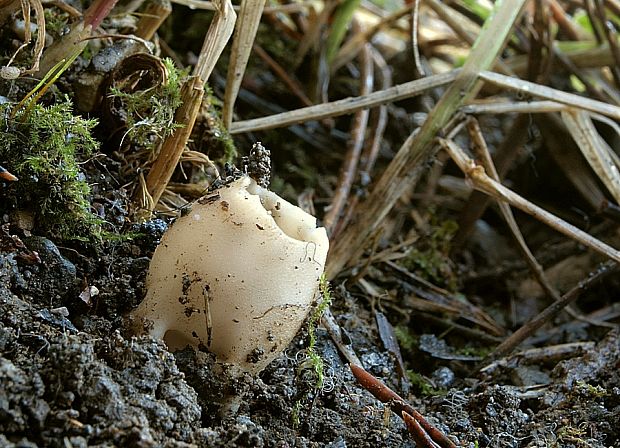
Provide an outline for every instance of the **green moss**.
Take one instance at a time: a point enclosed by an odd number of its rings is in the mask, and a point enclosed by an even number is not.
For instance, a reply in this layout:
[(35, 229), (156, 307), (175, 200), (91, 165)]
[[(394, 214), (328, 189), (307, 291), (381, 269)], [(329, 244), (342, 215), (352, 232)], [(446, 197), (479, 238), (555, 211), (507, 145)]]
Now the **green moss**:
[(458, 229), (456, 221), (448, 220), (438, 223), (433, 219), (431, 223), (432, 228), (429, 234), (425, 237), (420, 239), (419, 244), (415, 247), (411, 249), (408, 255), (401, 263), (407, 269), (436, 284), (447, 288), (452, 291), (457, 290), (457, 279), (452, 269), (452, 263), (449, 257), (451, 240)]
[(480, 347), (466, 346), (458, 349), (454, 352), (458, 355), (469, 356), (474, 356), (484, 358), (492, 352), (492, 347)]
[(128, 93), (116, 88), (110, 88), (110, 96), (118, 100), (125, 115), (125, 124), (127, 128), (125, 139), (133, 144), (143, 148), (153, 149), (155, 144), (170, 135), (180, 126), (174, 120), (176, 110), (181, 104), (181, 89), (182, 83), (187, 73), (176, 68), (171, 60), (167, 58), (162, 60), (168, 76), (166, 82), (153, 88)]
[(316, 343), (316, 329), (324, 312), (328, 309), (331, 303), (331, 292), (329, 284), (324, 273), (322, 274), (320, 280), (319, 289), (322, 299), (318, 306), (315, 309), (310, 317), (308, 327), (309, 343), (307, 351), (309, 359), (316, 376), (316, 388), (320, 390), (324, 384), (324, 364), (322, 358), (317, 354), (315, 349)]
[(307, 377), (303, 379), (301, 389), (306, 389), (298, 395), (300, 397), (295, 403), (291, 417), (293, 422), (293, 427), (298, 427), (300, 423), (300, 417), (303, 404), (312, 394), (322, 390), (325, 383), (324, 364), (323, 360), (316, 351), (316, 329), (320, 322), (322, 316), (329, 307), (331, 303), (331, 293), (330, 286), (324, 273), (320, 278), (319, 285), (319, 292), (321, 296), (321, 300), (310, 316), (308, 324), (308, 330), (309, 342), (306, 351), (306, 358), (298, 368), (298, 378), (304, 376), (299, 373), (312, 371), (312, 377), (308, 381)]
[(394, 332), (401, 348), (407, 351), (411, 351), (416, 349), (418, 345), (418, 338), (413, 335), (406, 326), (401, 325), (394, 327)]
[(407, 376), (412, 386), (417, 393), (423, 396), (434, 396), (443, 395), (447, 392), (443, 389), (438, 389), (432, 386), (432, 385), (425, 377), (418, 373), (411, 370), (407, 370)]
[(193, 136), (195, 141), (200, 140), (199, 150), (208, 155), (213, 160), (222, 166), (225, 163), (234, 163), (238, 155), (238, 152), (231, 135), (226, 128), (221, 118), (223, 104), (213, 93), (209, 87), (205, 85), (205, 99), (203, 100), (202, 111), (203, 115), (207, 118), (205, 123), (201, 126), (196, 128)]
[(37, 105), (26, 111), (19, 111), (14, 118), (9, 118), (13, 104), (7, 103), (0, 106), (2, 125), (0, 132), (0, 162), (20, 179), (0, 190), (0, 197), (14, 208), (30, 210), (34, 215), (37, 228), (44, 232), (65, 239), (85, 239), (100, 238), (102, 220), (91, 212), (89, 200), (90, 189), (80, 168), (79, 160), (83, 160), (98, 150), (98, 143), (91, 137), (91, 130), (96, 124), (96, 120), (88, 120), (73, 115), (71, 102), (67, 101), (48, 107)]
[(591, 399), (594, 398), (603, 398), (609, 395), (609, 392), (604, 388), (600, 386), (596, 385), (592, 385), (584, 381), (580, 380), (575, 383), (575, 392)]
[(70, 16), (68, 13), (61, 10), (57, 8), (48, 8), (50, 7), (44, 9), (45, 25), (46, 33), (56, 39), (60, 38), (64, 33), (65, 35), (70, 20)]
[(302, 408), (302, 404), (300, 400), (297, 400), (294, 405), (292, 410), (291, 417), (292, 424), (293, 428), (297, 429), (300, 425), (301, 421), (300, 417)]

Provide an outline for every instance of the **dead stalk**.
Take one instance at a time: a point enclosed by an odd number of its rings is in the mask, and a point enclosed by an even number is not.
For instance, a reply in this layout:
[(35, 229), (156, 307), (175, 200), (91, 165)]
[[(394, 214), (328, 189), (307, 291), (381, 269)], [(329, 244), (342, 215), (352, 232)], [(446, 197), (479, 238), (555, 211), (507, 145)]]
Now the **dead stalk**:
[(308, 107), (260, 118), (236, 122), (232, 124), (230, 130), (231, 134), (278, 128), (312, 120), (317, 120), (352, 113), (365, 108), (373, 107), (391, 102), (413, 97), (433, 89), (453, 82), (461, 70), (457, 69), (446, 73), (431, 76), (402, 84), (383, 90), (372, 93), (364, 97), (354, 97)]
[(489, 177), (481, 166), (477, 165), (465, 152), (452, 141), (440, 138), (440, 143), (465, 175), (471, 180), (475, 188), (499, 200), (504, 201), (539, 220), (559, 232), (612, 259), (620, 262), (620, 252), (554, 215), (528, 201)]
[[(326, 213), (323, 221), (329, 235), (333, 234), (334, 230), (339, 224), (344, 207), (347, 202), (351, 188), (355, 179), (359, 160), (363, 145), (368, 123), (369, 109), (362, 109), (356, 113), (353, 119), (350, 139), (348, 142), (348, 149), (340, 173), (336, 190), (331, 202), (329, 209)], [(361, 64), (361, 87), (360, 91), (361, 95), (367, 95), (372, 91), (374, 80), (373, 66), (370, 48), (370, 44), (367, 44), (362, 51), (360, 60)]]
[(531, 82), (487, 71), (482, 71), (479, 75), (481, 79), (488, 82), (501, 87), (517, 91), (556, 102), (565, 104), (569, 106), (586, 110), (620, 120), (620, 107), (574, 94), (562, 91)]
[[(178, 129), (169, 137), (164, 142), (160, 150), (160, 154), (150, 170), (146, 179), (146, 184), (148, 192), (152, 198), (153, 206), (156, 205), (167, 185), (185, 148), (186, 143), (192, 131), (204, 94), (203, 82), (200, 78), (193, 76), (183, 85), (181, 96), (184, 101), (175, 114), (175, 122), (184, 124), (184, 126)], [(142, 204), (143, 207), (148, 204)]]
[[(206, 34), (202, 49), (192, 77), (187, 80), (183, 87), (181, 94), (182, 105), (175, 114), (175, 122), (184, 125), (175, 130), (162, 144), (159, 154), (152, 167), (146, 179), (147, 194), (138, 190), (138, 197), (139, 207), (145, 207), (148, 215), (152, 212), (170, 180), (184, 150), (199, 112), (204, 94), (204, 86), (232, 33), (236, 17), (230, 0), (222, 0), (218, 3), (218, 10)], [(140, 197), (149, 197), (149, 202), (140, 201)]]
[(612, 261), (609, 261), (600, 265), (575, 287), (562, 296), (560, 300), (555, 302), (546, 308), (537, 316), (525, 324), (498, 346), (480, 365), (485, 366), (491, 362), (510, 353), (520, 344), (526, 339), (533, 334), (546, 323), (550, 321), (562, 311), (567, 306), (578, 298), (581, 294), (589, 289), (600, 280), (617, 271), (618, 264)]
[(262, 14), (266, 0), (242, 0), (238, 18), (236, 24), (227, 75), (226, 86), (224, 97), (224, 105), (222, 113), (222, 117), (225, 127), (229, 129), (232, 122), (234, 104), (236, 100), (251, 51), (254, 40)]

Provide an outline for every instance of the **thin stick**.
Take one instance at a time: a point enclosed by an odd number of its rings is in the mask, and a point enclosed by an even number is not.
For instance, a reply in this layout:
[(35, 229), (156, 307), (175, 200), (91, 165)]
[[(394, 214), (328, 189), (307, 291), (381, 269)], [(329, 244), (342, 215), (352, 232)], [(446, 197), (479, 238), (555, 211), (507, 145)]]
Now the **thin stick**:
[(620, 121), (620, 107), (612, 105), (555, 89), (545, 86), (527, 81), (487, 71), (483, 71), (479, 73), (480, 78), (495, 85), (514, 90), (568, 105), (604, 115)]
[(463, 172), (472, 181), (475, 188), (497, 199), (502, 200), (532, 216), (561, 233), (620, 263), (620, 252), (583, 231), (530, 202), (489, 177), (481, 166), (476, 165), (474, 161), (459, 147), (452, 141), (440, 138), (440, 143)]
[[(313, 5), (313, 1), (306, 0), (288, 4), (282, 4), (270, 6), (266, 6), (264, 9), (264, 13), (275, 13), (282, 12), (280, 13), (302, 12), (307, 10)], [(214, 11), (219, 11), (218, 1), (198, 0), (172, 0), (173, 3), (181, 5), (187, 6), (193, 9), (198, 9)], [(238, 11), (242, 8), (238, 5), (233, 5), (232, 7), (234, 11)]]
[[(341, 169), (336, 190), (331, 202), (330, 207), (323, 219), (324, 225), (330, 235), (331, 235), (340, 222), (342, 212), (349, 195), (355, 177), (368, 123), (369, 109), (363, 109), (356, 112), (352, 125), (351, 135), (348, 146), (348, 150)], [(362, 96), (368, 95), (372, 91), (374, 80), (373, 66), (370, 48), (370, 44), (367, 44), (361, 54), (361, 87), (360, 92)]]
[(332, 340), (340, 351), (342, 355), (346, 358), (349, 363), (356, 364), (362, 364), (350, 344), (346, 344), (343, 339), (341, 329), (331, 311), (330, 308), (327, 308), (321, 318), (321, 322), (322, 324), (328, 332)]
[(460, 110), (467, 114), (497, 114), (520, 113), (525, 113), (529, 114), (534, 113), (559, 112), (567, 109), (569, 106), (558, 102), (546, 100), (541, 101), (521, 102), (500, 100), (496, 101), (464, 105)]
[(301, 102), (306, 106), (313, 106), (312, 102), (305, 93), (299, 82), (295, 79), (259, 45), (255, 43), (253, 46), (253, 50), (269, 67), (274, 73), (286, 86), (294, 95), (298, 97)]
[(436, 443), (431, 438), (413, 416), (404, 411), (402, 411), (401, 417), (404, 421), (409, 432), (416, 445), (423, 448), (440, 448), (440, 446)]
[(201, 105), (204, 94), (204, 86), (233, 31), (236, 15), (229, 0), (222, 0), (218, 2), (219, 8), (206, 34), (198, 60), (194, 70), (194, 75), (185, 82), (181, 91), (182, 106), (175, 112), (175, 122), (184, 125), (175, 130), (163, 143), (157, 158), (153, 164), (146, 180), (148, 195), (140, 195), (149, 198), (148, 202), (139, 205), (151, 213), (158, 202), (173, 174), (190, 136)]
[(581, 294), (589, 289), (596, 283), (612, 273), (617, 271), (618, 264), (612, 261), (609, 261), (600, 265), (575, 287), (562, 296), (560, 300), (555, 302), (546, 308), (537, 316), (525, 324), (514, 333), (501, 344), (490, 354), (485, 359), (481, 365), (485, 366), (494, 360), (507, 355), (511, 352), (528, 337), (556, 316), (568, 305), (576, 300)]
[(421, 0), (413, 0), (413, 5), (414, 7), (411, 14), (411, 39), (414, 59), (414, 63), (415, 71), (417, 75), (416, 77), (423, 77), (427, 75), (422, 65), (421, 60), (419, 48), (419, 40), (418, 36), (419, 32), (419, 9)]
[(0, 167), (0, 178), (5, 180), (8, 181), (18, 181), (18, 178), (14, 175), (1, 166)]
[(277, 128), (312, 120), (316, 120), (348, 114), (365, 108), (369, 108), (419, 95), (429, 90), (446, 85), (454, 81), (460, 70), (454, 70), (449, 72), (432, 76), (398, 85), (385, 90), (374, 92), (364, 97), (351, 97), (336, 101), (308, 107), (260, 118), (236, 122), (231, 125), (230, 132), (232, 134)]
[[(559, 293), (550, 283), (545, 274), (543, 269), (534, 256), (528, 246), (521, 232), (510, 207), (506, 202), (498, 201), (498, 205), (503, 216), (523, 256), (539, 284), (552, 301), (558, 301), (561, 297)], [(498, 182), (501, 180), (495, 167), (477, 120), (472, 119), (468, 123), (468, 127), (469, 133), (475, 148), (477, 148), (477, 155), (481, 160), (486, 170), (489, 172), (492, 179)]]

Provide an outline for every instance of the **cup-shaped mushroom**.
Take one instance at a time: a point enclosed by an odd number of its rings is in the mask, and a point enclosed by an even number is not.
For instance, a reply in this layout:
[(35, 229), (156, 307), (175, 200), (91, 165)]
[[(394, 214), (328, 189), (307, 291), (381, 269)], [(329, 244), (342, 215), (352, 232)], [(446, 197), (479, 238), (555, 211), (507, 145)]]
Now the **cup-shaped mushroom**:
[(312, 306), (328, 253), (328, 240), (325, 229), (317, 226), (315, 218), (271, 192), (259, 186), (250, 178), (245, 176), (217, 190), (198, 201), (187, 215), (180, 218), (167, 230), (155, 252), (148, 273), (146, 298), (132, 314), (136, 330), (164, 340), (172, 351), (186, 346), (203, 347), (215, 354), (219, 362), (234, 364), (246, 372), (257, 373), (282, 352), (298, 331)]

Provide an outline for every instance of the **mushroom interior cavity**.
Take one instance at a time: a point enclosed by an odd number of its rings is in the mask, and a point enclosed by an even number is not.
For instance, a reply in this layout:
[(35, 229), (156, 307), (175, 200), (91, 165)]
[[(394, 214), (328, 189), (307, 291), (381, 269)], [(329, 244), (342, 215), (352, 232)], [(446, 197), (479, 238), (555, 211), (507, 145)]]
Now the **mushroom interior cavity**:
[(218, 361), (234, 364), (245, 371), (255, 373), (261, 370), (287, 346), (300, 328), (312, 305), (327, 256), (328, 241), (325, 229), (317, 226), (315, 218), (245, 176), (199, 200), (187, 215), (179, 218), (165, 234), (152, 259), (147, 278), (147, 296), (132, 314), (135, 331), (164, 339), (172, 350), (190, 345), (205, 348), (216, 355)]

